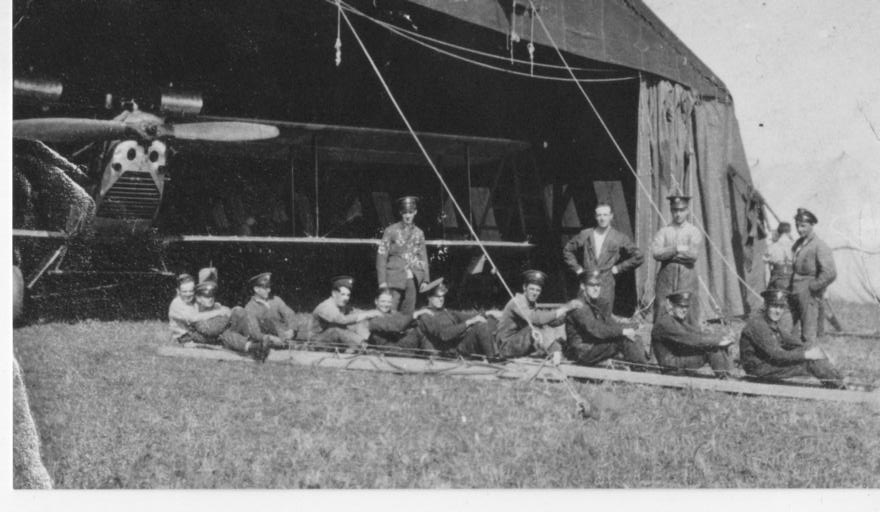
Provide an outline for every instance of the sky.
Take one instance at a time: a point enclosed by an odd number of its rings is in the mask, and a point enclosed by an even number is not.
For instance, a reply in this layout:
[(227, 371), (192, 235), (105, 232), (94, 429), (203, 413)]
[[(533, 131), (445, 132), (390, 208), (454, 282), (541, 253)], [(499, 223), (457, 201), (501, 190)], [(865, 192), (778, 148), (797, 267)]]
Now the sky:
[[(754, 173), (781, 165), (827, 161), (845, 152), (875, 169), (880, 179), (880, 24), (880, 0), (643, 0), (723, 81), (732, 94), (748, 160)], [(872, 132), (868, 119), (878, 134)]]

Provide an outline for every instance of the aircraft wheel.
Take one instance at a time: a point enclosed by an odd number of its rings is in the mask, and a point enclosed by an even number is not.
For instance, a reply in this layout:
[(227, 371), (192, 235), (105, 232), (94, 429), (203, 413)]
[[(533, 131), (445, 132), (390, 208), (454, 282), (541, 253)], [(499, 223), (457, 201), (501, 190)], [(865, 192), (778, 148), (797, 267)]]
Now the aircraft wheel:
[(19, 267), (14, 265), (13, 268), (13, 295), (12, 299), (13, 311), (13, 322), (19, 319), (24, 311), (25, 285), (23, 275)]

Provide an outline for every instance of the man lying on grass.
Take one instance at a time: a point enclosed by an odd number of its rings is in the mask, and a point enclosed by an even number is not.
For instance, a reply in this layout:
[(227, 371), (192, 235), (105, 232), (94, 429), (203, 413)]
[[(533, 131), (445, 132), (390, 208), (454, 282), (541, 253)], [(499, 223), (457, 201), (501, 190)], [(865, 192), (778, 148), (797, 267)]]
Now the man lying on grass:
[(740, 356), (744, 369), (749, 375), (769, 380), (780, 380), (792, 377), (813, 376), (820, 380), (823, 386), (838, 389), (847, 389), (840, 374), (830, 362), (822, 349), (814, 345), (805, 345), (800, 339), (781, 329), (778, 323), (789, 304), (789, 294), (784, 290), (770, 289), (761, 294), (764, 299), (764, 308), (749, 319), (740, 336)]
[(196, 313), (191, 316), (185, 333), (177, 339), (182, 343), (190, 342), (199, 344), (220, 345), (231, 350), (250, 354), (261, 363), (268, 356), (274, 337), (270, 335), (263, 335), (256, 320), (240, 307), (230, 309), (215, 301), (216, 283), (212, 281), (205, 281), (194, 287)]
[(228, 308), (218, 308), (206, 311), (200, 312), (195, 300), (195, 280), (192, 275), (185, 273), (179, 275), (177, 279), (178, 285), (175, 297), (169, 307), (168, 314), (171, 333), (171, 340), (182, 344), (198, 340), (193, 338), (198, 335), (193, 333), (193, 324), (198, 321), (207, 320), (218, 315), (229, 314)]

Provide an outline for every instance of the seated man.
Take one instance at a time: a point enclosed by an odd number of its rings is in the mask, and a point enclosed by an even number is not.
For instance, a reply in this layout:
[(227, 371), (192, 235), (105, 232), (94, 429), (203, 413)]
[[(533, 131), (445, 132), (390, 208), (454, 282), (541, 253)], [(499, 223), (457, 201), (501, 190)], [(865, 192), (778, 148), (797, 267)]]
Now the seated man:
[(288, 348), (296, 333), (295, 313), (280, 297), (272, 295), (271, 273), (265, 272), (250, 278), (248, 282), (253, 292), (252, 296), (245, 306), (245, 310), (258, 321), (261, 332), (269, 336), (273, 343), (273, 348)]
[(566, 328), (565, 356), (579, 365), (594, 365), (611, 358), (620, 357), (626, 361), (646, 365), (645, 347), (635, 338), (635, 329), (614, 320), (611, 313), (612, 305), (601, 293), (602, 275), (597, 271), (580, 274), (581, 298), (586, 306), (569, 312), (565, 320)]
[(312, 313), (312, 317), (309, 341), (326, 344), (343, 344), (352, 349), (365, 347), (368, 334), (353, 330), (358, 323), (380, 316), (382, 313), (376, 310), (361, 312), (354, 311), (349, 303), (354, 280), (352, 277), (344, 275), (335, 277), (331, 280), (332, 286), (331, 297), (320, 303)]
[(441, 278), (423, 286), (422, 292), (427, 294), (428, 308), (432, 314), (419, 316), (418, 325), (421, 347), (427, 350), (455, 353), (459, 355), (483, 355), (494, 359), (497, 353), (491, 331), (487, 323), (487, 318), (480, 314), (467, 314), (451, 311), (445, 308), (445, 296), (448, 291)]
[(259, 362), (265, 361), (269, 353), (271, 345), (271, 339), (261, 334), (256, 320), (248, 314), (244, 308), (236, 307), (231, 310), (215, 300), (217, 285), (214, 281), (205, 281), (197, 285), (195, 289), (196, 302), (200, 313), (211, 311), (217, 312), (216, 316), (206, 319), (198, 319), (193, 322), (189, 336), (195, 341), (208, 344), (221, 344), (228, 349), (251, 354)]
[(229, 308), (221, 308), (200, 312), (195, 300), (195, 278), (189, 274), (183, 273), (178, 276), (177, 280), (178, 284), (176, 296), (170, 304), (168, 314), (172, 340), (182, 344), (189, 342), (207, 343), (193, 328), (195, 321), (203, 321), (219, 315), (229, 315)]
[(717, 376), (725, 377), (730, 375), (732, 363), (726, 349), (733, 341), (732, 337), (726, 336), (719, 340), (711, 339), (687, 322), (691, 297), (691, 293), (686, 291), (672, 293), (667, 296), (671, 306), (671, 314), (662, 316), (652, 329), (652, 348), (659, 364), (663, 366), (682, 369), (698, 369), (708, 363)]
[(538, 311), (537, 303), (547, 279), (546, 273), (536, 270), (529, 270), (523, 273), (523, 293), (518, 293), (507, 303), (502, 312), (495, 335), (499, 348), (499, 355), (504, 358), (523, 357), (533, 352), (544, 353), (561, 350), (558, 344), (551, 340), (546, 343), (536, 328), (546, 326), (557, 326), (563, 324), (567, 312), (584, 305), (578, 301), (574, 300), (554, 310)]
[(376, 309), (383, 314), (369, 320), (368, 327), (370, 334), (368, 341), (371, 345), (393, 348), (419, 349), (419, 338), (414, 322), (422, 315), (434, 315), (429, 309), (423, 308), (410, 313), (405, 313), (393, 310), (393, 296), (391, 290), (387, 288), (381, 288), (375, 300)]
[(779, 322), (789, 304), (789, 294), (784, 290), (771, 289), (762, 293), (765, 305), (762, 311), (750, 317), (740, 336), (740, 357), (746, 374), (764, 379), (778, 380), (799, 376), (813, 376), (820, 380), (825, 387), (846, 389), (840, 374), (833, 366), (819, 347), (807, 347), (798, 338), (779, 328)]

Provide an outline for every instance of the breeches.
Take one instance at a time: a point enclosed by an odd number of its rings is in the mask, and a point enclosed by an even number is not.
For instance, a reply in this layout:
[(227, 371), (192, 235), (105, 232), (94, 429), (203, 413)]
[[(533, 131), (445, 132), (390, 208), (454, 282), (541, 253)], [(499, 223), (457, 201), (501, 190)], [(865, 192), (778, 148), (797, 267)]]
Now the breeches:
[(567, 350), (565, 354), (567, 358), (572, 360), (577, 364), (588, 366), (597, 364), (620, 355), (625, 361), (642, 364), (646, 364), (647, 362), (644, 349), (642, 345), (623, 336), (618, 337), (603, 343), (591, 344), (587, 344)]
[(698, 369), (708, 363), (716, 373), (732, 371), (732, 361), (725, 347), (701, 347), (671, 348), (663, 344), (654, 342), (652, 347), (657, 360), (660, 365), (674, 368), (689, 369)]
[(320, 343), (335, 344), (344, 344), (350, 347), (359, 347), (366, 339), (364, 336), (348, 329), (337, 327), (329, 327), (313, 338), (313, 341)]
[(827, 359), (800, 361), (789, 364), (764, 364), (757, 368), (746, 369), (749, 374), (763, 379), (778, 380), (794, 377), (807, 376), (813, 376), (822, 381), (823, 385), (831, 387), (839, 387), (842, 383), (842, 376)]
[(416, 299), (417, 293), (414, 279), (411, 278), (406, 280), (406, 286), (404, 289), (392, 288), (391, 291), (394, 309), (402, 313), (407, 314), (412, 313), (415, 309)]
[(790, 298), (791, 313), (793, 318), (793, 333), (799, 325), (801, 333), (801, 339), (806, 343), (814, 343), (817, 339), (817, 334), (819, 310), (819, 304), (822, 297), (810, 291), (808, 287), (811, 279), (796, 279), (792, 281), (792, 286)]

